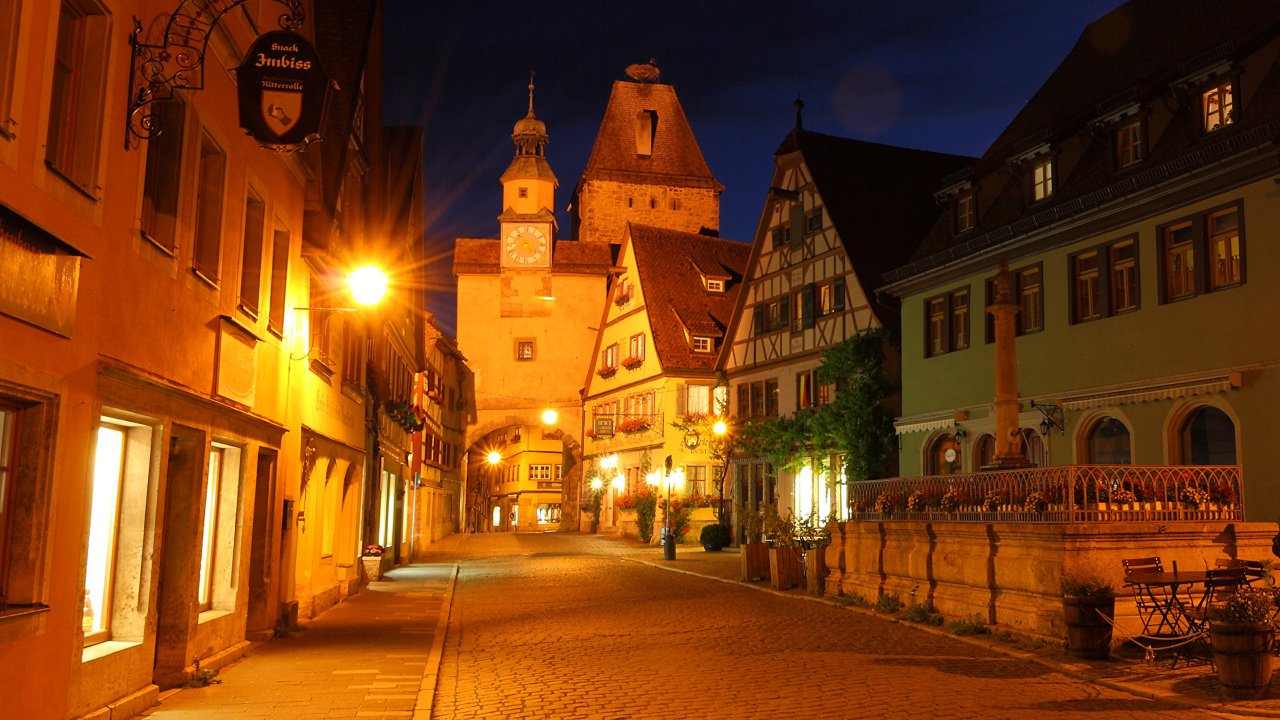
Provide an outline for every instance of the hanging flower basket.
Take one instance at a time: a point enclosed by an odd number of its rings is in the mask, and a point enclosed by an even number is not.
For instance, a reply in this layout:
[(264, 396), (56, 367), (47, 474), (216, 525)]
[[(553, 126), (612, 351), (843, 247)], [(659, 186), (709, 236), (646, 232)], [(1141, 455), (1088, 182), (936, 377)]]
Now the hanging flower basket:
[(620, 422), (617, 426), (618, 431), (625, 433), (638, 433), (649, 429), (650, 425), (649, 421), (644, 419), (632, 419)]

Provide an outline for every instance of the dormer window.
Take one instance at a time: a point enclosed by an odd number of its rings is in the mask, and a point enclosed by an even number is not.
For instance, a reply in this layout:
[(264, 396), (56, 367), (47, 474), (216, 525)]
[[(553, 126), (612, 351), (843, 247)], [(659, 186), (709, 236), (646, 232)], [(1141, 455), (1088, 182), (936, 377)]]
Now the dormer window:
[(713, 343), (712, 338), (704, 336), (693, 336), (692, 346), (693, 352), (702, 353), (708, 353), (712, 352)]
[(725, 284), (723, 280), (717, 279), (706, 279), (706, 288), (708, 292), (719, 293), (723, 293), (725, 288)]
[(1142, 132), (1142, 123), (1139, 119), (1117, 127), (1114, 136), (1114, 163), (1117, 170), (1131, 166), (1141, 161), (1145, 156)]
[(657, 121), (656, 112), (651, 110), (642, 110), (637, 114), (635, 134), (637, 156), (648, 157), (652, 155), (652, 151)]
[(957, 197), (954, 202), (954, 215), (955, 233), (960, 234), (973, 229), (976, 225), (976, 200), (973, 191)]
[(1044, 200), (1052, 195), (1054, 191), (1053, 160), (1049, 158), (1034, 165), (1032, 171), (1032, 195), (1034, 201)]
[(1235, 118), (1233, 98), (1233, 85), (1230, 81), (1211, 88), (1203, 93), (1202, 102), (1204, 125), (1205, 132), (1212, 132), (1233, 123)]

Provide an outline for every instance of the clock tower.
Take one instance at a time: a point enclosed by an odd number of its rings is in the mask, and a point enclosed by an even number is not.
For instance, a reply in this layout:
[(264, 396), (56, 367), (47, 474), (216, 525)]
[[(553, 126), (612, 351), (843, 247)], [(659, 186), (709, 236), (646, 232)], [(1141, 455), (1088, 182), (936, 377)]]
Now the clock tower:
[(501, 226), (500, 243), (501, 268), (550, 268), (557, 226), (554, 213), (554, 195), (558, 182), (545, 158), (545, 148), (548, 142), (545, 124), (536, 118), (533, 109), (533, 82), (529, 86), (529, 104), (527, 116), (516, 123), (512, 137), (517, 149), (514, 159), (501, 177), (503, 188), (503, 211), (498, 217)]

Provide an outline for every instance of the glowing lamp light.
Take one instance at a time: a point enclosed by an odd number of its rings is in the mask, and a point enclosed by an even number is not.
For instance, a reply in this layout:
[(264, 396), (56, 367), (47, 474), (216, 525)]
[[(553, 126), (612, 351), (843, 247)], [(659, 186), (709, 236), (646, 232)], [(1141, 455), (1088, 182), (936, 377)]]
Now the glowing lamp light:
[(618, 475), (613, 479), (611, 484), (613, 488), (620, 491), (625, 488), (625, 479), (622, 475)]
[(488, 454), (487, 459), (490, 464), (495, 465), (501, 462), (502, 457), (500, 453), (496, 451), (493, 451)]
[(723, 420), (719, 420), (714, 424), (713, 428), (713, 432), (717, 435), (723, 435), (727, 430), (727, 426)]
[(616, 467), (617, 463), (617, 455), (611, 455), (601, 459), (601, 467), (611, 468)]
[(655, 471), (646, 476), (646, 480), (647, 484), (652, 485), (659, 485), (661, 480), (661, 476), (659, 472)]
[(386, 291), (388, 283), (387, 276), (378, 268), (371, 266), (364, 266), (352, 272), (349, 278), (350, 289), (353, 297), (358, 303), (365, 305), (374, 305), (381, 300)]
[(678, 488), (683, 486), (685, 478), (683, 470), (677, 469), (668, 475), (666, 479), (667, 485), (674, 488)]
[(603, 488), (603, 483), (600, 478), (596, 478), (592, 480), (591, 487), (595, 490), (599, 490)]
[(542, 421), (548, 425), (554, 425), (558, 418), (557, 412), (549, 409), (542, 414)]

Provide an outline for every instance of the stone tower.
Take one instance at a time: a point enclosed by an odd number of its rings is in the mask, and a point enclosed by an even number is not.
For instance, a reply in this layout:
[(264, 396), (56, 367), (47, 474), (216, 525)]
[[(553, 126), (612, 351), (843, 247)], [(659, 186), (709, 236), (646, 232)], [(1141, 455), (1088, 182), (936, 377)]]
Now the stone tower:
[(689, 232), (719, 231), (719, 199), (723, 186), (712, 176), (672, 86), (646, 82), (616, 81), (592, 153), (571, 200), (572, 237), (577, 241), (620, 243), (628, 221)]

